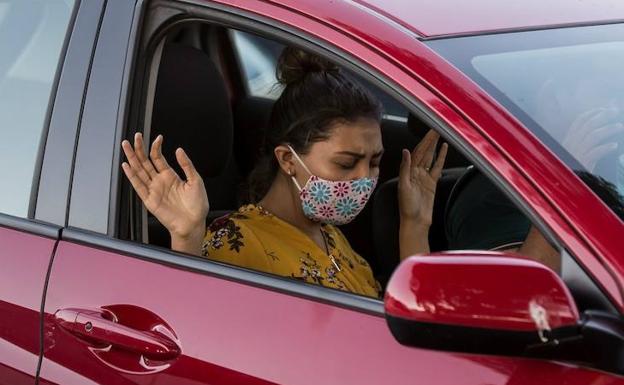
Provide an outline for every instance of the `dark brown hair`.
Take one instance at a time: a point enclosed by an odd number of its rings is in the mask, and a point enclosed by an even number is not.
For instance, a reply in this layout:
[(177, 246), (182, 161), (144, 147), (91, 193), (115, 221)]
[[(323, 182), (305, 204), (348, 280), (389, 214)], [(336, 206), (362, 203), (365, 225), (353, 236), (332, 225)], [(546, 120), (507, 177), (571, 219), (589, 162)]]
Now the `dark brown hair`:
[(298, 154), (306, 154), (311, 144), (326, 139), (330, 134), (334, 124), (340, 122), (354, 122), (362, 118), (368, 118), (380, 122), (382, 111), (382, 105), (369, 91), (349, 76), (343, 73), (339, 67), (325, 59), (293, 47), (286, 47), (282, 53), (277, 64), (277, 81), (285, 87), (273, 107), (268, 127), (261, 146), (260, 157), (249, 177), (249, 201), (256, 202), (266, 194), (277, 173), (279, 166), (273, 152), (275, 147), (289, 143)]

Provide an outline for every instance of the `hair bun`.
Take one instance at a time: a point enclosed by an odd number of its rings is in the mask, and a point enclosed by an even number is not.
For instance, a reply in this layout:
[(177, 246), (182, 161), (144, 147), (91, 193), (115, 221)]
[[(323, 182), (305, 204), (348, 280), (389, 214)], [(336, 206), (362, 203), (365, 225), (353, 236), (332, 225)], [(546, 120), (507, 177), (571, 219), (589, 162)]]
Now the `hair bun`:
[(309, 73), (334, 72), (339, 72), (339, 67), (331, 62), (323, 58), (294, 47), (286, 47), (281, 54), (278, 60), (277, 67), (277, 79), (279, 83), (286, 85), (298, 82), (304, 79)]

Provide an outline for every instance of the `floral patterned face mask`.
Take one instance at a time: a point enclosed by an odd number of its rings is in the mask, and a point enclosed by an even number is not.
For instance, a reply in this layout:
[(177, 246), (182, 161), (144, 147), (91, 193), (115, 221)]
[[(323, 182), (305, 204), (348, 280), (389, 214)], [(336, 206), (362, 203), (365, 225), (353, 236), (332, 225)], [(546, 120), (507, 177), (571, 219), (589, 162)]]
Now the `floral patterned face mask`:
[(336, 225), (342, 225), (348, 223), (354, 219), (364, 207), (372, 194), (377, 182), (378, 177), (366, 178), (362, 178), (346, 181), (334, 181), (326, 180), (312, 174), (294, 150), (289, 145), (289, 148), (299, 162), (311, 176), (302, 188), (293, 175), (291, 177), (297, 188), (298, 188), (304, 215), (314, 221)]

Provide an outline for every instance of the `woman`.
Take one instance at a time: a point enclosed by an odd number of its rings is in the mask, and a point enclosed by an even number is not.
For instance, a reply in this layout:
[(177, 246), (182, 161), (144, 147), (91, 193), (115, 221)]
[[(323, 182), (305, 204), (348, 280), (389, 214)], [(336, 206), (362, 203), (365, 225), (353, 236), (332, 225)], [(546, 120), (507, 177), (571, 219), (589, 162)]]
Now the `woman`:
[[(374, 190), (379, 172), (379, 164), (383, 151), (380, 128), (381, 105), (367, 90), (344, 74), (333, 64), (297, 49), (287, 48), (278, 61), (278, 79), (285, 87), (274, 107), (263, 147), (263, 154), (250, 178), (251, 204), (241, 207), (237, 212), (216, 220), (207, 231), (205, 223), (209, 205), (202, 179), (183, 150), (179, 147), (174, 154), (187, 179), (180, 179), (161, 154), (162, 136), (157, 137), (152, 145), (149, 160), (144, 152), (141, 134), (135, 134), (134, 149), (127, 140), (121, 144), (129, 162), (122, 164), (123, 170), (146, 207), (170, 232), (173, 250), (199, 255), (215, 260), (373, 297), (379, 297), (380, 289), (367, 262), (356, 253), (335, 225), (347, 223), (355, 217), (364, 206)], [(439, 136), (431, 130), (412, 153), (404, 149), (399, 173), (400, 239), (401, 258), (429, 251), (428, 236), (436, 184), (440, 176), (447, 150), (445, 143), (433, 165), (433, 156)]]

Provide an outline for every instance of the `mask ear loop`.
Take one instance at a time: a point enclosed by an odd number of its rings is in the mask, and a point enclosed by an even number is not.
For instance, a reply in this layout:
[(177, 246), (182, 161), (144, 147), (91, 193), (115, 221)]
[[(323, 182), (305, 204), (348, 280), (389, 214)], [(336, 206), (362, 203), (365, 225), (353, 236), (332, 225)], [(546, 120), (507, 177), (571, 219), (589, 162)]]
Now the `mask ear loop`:
[[(295, 157), (302, 166), (311, 177), (313, 175), (309, 170), (307, 167), (293, 148), (289, 145), (287, 145)], [(295, 177), (292, 175), (290, 175), (294, 183), (300, 192), (301, 190), (302, 192), (302, 188)]]
[(294, 183), (299, 191), (300, 193), (302, 190), (302, 188), (296, 179), (293, 175), (290, 175), (291, 178)]

